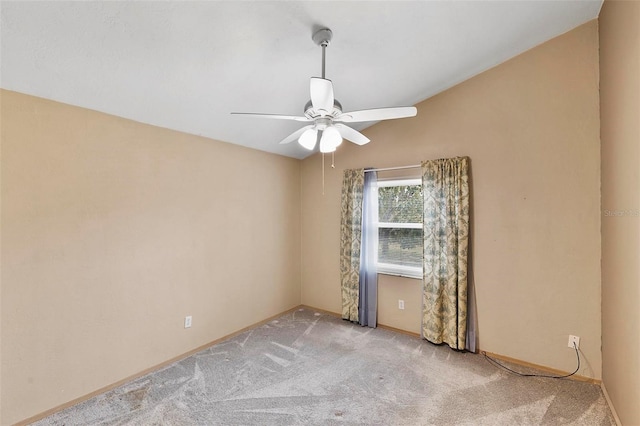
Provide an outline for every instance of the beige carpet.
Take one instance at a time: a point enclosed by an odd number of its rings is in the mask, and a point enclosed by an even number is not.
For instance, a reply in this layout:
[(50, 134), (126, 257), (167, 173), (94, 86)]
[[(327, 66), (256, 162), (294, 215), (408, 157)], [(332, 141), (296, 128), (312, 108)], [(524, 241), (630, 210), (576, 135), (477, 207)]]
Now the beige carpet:
[(385, 330), (365, 328), (305, 308), (221, 343), (163, 369), (42, 420), (38, 425), (385, 425), (616, 425), (599, 386), (576, 381), (518, 377), (492, 366), (480, 355), (456, 352), (444, 346), (436, 346), (417, 338)]

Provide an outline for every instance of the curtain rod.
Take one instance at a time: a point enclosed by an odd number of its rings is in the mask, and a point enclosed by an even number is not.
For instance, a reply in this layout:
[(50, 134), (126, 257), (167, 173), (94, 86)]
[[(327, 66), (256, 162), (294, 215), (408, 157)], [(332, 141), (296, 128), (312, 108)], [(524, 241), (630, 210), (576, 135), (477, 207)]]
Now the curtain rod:
[(415, 168), (419, 168), (422, 166), (419, 164), (417, 165), (402, 166), (396, 167), (381, 168), (373, 169), (365, 169), (364, 172), (373, 172), (384, 171), (397, 170)]

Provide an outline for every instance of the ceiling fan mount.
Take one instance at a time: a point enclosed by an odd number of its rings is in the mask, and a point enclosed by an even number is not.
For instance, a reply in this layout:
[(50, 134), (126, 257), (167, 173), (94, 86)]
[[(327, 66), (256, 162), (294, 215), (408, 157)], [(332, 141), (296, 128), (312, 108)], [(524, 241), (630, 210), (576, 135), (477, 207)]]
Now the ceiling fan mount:
[(312, 36), (312, 40), (319, 46), (327, 47), (330, 43), (332, 39), (333, 34), (331, 30), (327, 28), (322, 28), (315, 32)]
[(313, 42), (322, 48), (322, 62), (321, 77), (310, 77), (310, 99), (304, 107), (304, 116), (295, 116), (276, 114), (252, 113), (233, 113), (231, 114), (266, 118), (292, 120), (312, 123), (296, 131), (282, 140), (280, 144), (292, 143), (295, 139), (306, 149), (313, 150), (318, 144), (321, 153), (334, 152), (342, 142), (343, 138), (359, 145), (364, 145), (370, 141), (364, 134), (342, 123), (374, 121), (402, 118), (415, 116), (417, 112), (416, 107), (393, 107), (354, 111), (345, 113), (340, 102), (335, 99), (332, 81), (325, 78), (326, 48), (331, 42), (333, 34), (329, 28), (321, 28), (312, 35)]

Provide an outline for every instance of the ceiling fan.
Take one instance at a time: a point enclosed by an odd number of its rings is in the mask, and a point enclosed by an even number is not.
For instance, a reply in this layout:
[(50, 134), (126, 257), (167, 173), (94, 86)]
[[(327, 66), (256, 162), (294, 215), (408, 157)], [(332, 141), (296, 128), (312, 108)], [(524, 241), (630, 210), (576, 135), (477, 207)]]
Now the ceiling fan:
[(233, 112), (230, 114), (276, 119), (292, 120), (312, 123), (301, 128), (283, 139), (279, 144), (286, 144), (298, 140), (299, 144), (309, 150), (313, 150), (318, 143), (321, 153), (333, 153), (342, 142), (343, 138), (359, 145), (364, 145), (370, 141), (367, 137), (358, 131), (343, 123), (350, 123), (385, 120), (412, 117), (416, 115), (417, 111), (415, 107), (392, 107), (343, 112), (341, 104), (335, 99), (332, 82), (325, 78), (325, 61), (326, 49), (332, 38), (332, 30), (325, 28), (315, 32), (312, 37), (313, 41), (322, 48), (322, 77), (310, 77), (310, 99), (304, 107), (304, 116), (295, 116), (278, 114), (246, 113)]

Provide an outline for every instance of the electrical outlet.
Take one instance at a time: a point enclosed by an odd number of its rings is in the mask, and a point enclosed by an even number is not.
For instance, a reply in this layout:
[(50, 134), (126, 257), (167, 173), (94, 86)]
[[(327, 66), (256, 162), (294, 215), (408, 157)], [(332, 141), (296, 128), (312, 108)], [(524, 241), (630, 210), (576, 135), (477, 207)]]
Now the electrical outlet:
[(580, 342), (580, 338), (579, 336), (569, 335), (568, 346), (570, 348), (574, 349), (574, 342), (575, 344), (575, 348), (577, 348), (579, 349)]
[(403, 310), (405, 309), (404, 300), (398, 300), (398, 309)]
[(184, 322), (184, 328), (190, 328), (192, 325), (192, 316), (186, 316)]

